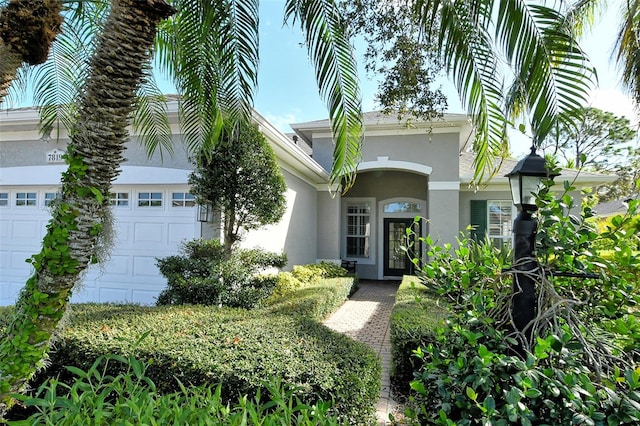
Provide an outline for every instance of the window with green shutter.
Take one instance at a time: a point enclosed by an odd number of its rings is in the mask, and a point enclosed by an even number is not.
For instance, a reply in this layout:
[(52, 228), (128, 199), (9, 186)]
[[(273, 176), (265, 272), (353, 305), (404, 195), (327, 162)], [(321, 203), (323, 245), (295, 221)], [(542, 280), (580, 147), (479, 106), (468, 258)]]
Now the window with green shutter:
[(483, 240), (487, 231), (487, 200), (471, 200), (470, 213), (470, 224), (472, 228), (471, 233), (471, 238), (477, 240)]

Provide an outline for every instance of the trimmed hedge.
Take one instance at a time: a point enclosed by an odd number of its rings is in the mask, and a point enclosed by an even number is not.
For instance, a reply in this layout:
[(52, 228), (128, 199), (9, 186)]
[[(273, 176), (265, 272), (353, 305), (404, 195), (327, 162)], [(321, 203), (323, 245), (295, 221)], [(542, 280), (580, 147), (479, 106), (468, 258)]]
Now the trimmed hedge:
[(395, 302), (390, 319), (390, 341), (392, 349), (392, 363), (391, 382), (395, 392), (404, 395), (410, 393), (409, 384), (414, 378), (414, 371), (418, 370), (421, 365), (421, 361), (413, 355), (413, 351), (434, 341), (436, 336), (436, 330), (443, 322), (447, 315), (447, 310), (437, 304), (436, 300), (428, 297), (426, 287), (418, 282), (417, 277), (405, 276), (396, 294)]
[(358, 287), (358, 280), (354, 277), (343, 277), (339, 278), (332, 278), (315, 281), (315, 284), (306, 284), (294, 291), (288, 291), (282, 294), (278, 293), (271, 296), (265, 304), (265, 308), (274, 313), (279, 313), (304, 316), (319, 321), (323, 319), (336, 310), (355, 292)]
[[(107, 354), (132, 355), (151, 364), (146, 373), (163, 393), (180, 391), (177, 379), (187, 386), (221, 383), (224, 401), (234, 401), (240, 395), (255, 395), (259, 389), (264, 393), (263, 382), (269, 378), (281, 378), (284, 384), (303, 388), (299, 397), (306, 403), (313, 403), (319, 400), (334, 401), (333, 407), (341, 419), (353, 424), (370, 424), (375, 414), (375, 405), (379, 396), (381, 368), (378, 358), (370, 348), (316, 322), (326, 312), (331, 312), (343, 303), (353, 286), (354, 278), (338, 278), (323, 281), (294, 293), (285, 301), (274, 302), (263, 309), (248, 310), (202, 306), (169, 306), (153, 307), (99, 304), (73, 305), (67, 324), (50, 355), (50, 368), (38, 378), (40, 382), (60, 374), (61, 380), (72, 380), (63, 366), (71, 365), (87, 370), (98, 357)], [(109, 374), (116, 375), (121, 372), (113, 363)]]

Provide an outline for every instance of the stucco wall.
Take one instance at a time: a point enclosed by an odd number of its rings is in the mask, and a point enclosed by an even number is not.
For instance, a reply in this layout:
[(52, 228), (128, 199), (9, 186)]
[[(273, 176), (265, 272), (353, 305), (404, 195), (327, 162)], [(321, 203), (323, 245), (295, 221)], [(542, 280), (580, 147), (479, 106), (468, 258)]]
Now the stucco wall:
[(317, 229), (317, 255), (319, 260), (335, 260), (340, 259), (340, 211), (341, 197), (336, 193), (334, 197), (327, 191), (317, 191), (318, 206)]
[(406, 172), (378, 170), (360, 173), (357, 177), (355, 184), (344, 196), (345, 198), (352, 197), (376, 197), (378, 200), (397, 197), (408, 197), (422, 199), (426, 199), (427, 181), (429, 177)]
[(292, 265), (314, 263), (317, 257), (316, 243), (317, 235), (317, 192), (315, 188), (287, 171), (283, 170), (283, 174), (287, 185), (286, 197), (287, 207), (285, 214), (279, 223), (274, 225), (269, 225), (260, 229), (249, 232), (242, 244), (243, 247), (252, 247), (259, 246), (271, 251), (280, 252), (284, 251), (288, 258), (288, 264), (286, 269), (291, 269)]

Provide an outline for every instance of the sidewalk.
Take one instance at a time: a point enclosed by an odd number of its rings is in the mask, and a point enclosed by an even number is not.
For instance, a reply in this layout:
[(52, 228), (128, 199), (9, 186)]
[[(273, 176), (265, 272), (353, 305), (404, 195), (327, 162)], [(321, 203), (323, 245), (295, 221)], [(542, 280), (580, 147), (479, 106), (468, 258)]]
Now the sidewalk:
[(390, 386), (391, 356), (391, 347), (389, 339), (389, 327), (390, 317), (399, 283), (395, 281), (375, 281), (361, 280), (359, 290), (335, 312), (322, 323), (330, 328), (369, 345), (380, 357), (382, 366), (381, 385), (381, 392), (377, 407), (378, 425), (388, 424), (388, 413), (393, 412), (396, 403), (391, 399)]

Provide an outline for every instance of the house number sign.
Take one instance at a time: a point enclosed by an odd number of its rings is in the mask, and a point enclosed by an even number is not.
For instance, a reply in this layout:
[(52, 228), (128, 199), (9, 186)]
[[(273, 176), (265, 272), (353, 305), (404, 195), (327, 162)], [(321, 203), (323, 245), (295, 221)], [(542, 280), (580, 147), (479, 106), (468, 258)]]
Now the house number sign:
[(63, 155), (65, 154), (65, 151), (55, 149), (55, 150), (47, 152), (46, 155), (46, 162), (49, 163), (64, 163)]

